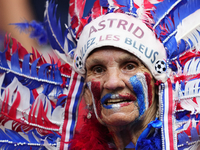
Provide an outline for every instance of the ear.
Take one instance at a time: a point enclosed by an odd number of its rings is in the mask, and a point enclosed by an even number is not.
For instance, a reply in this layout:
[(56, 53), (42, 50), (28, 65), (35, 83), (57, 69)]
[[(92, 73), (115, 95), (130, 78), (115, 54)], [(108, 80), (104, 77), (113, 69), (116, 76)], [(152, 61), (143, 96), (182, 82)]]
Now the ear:
[(85, 94), (83, 94), (86, 105), (91, 106), (93, 105), (92, 96), (91, 92), (90, 91), (87, 86), (85, 86), (84, 93)]

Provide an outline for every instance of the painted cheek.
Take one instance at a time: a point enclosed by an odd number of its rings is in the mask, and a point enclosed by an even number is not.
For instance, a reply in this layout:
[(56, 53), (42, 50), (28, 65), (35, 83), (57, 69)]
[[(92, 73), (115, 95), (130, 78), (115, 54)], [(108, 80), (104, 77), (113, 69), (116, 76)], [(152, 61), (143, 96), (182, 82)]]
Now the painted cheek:
[(152, 78), (150, 74), (148, 73), (143, 74), (145, 75), (146, 80), (148, 88), (148, 93), (149, 107), (150, 107), (152, 103), (152, 91), (153, 91), (151, 82)]
[(137, 99), (139, 110), (139, 116), (143, 115), (146, 109), (145, 104), (145, 98), (144, 89), (141, 81), (140, 81), (138, 76), (139, 76), (141, 75), (136, 75), (132, 77), (131, 77), (129, 81), (130, 81), (131, 84), (134, 92), (135, 92)]
[(101, 95), (100, 92), (101, 94), (100, 89), (100, 82), (98, 82), (92, 81), (91, 84), (91, 91), (94, 99), (95, 107), (96, 105), (96, 110), (98, 117), (102, 118), (101, 117), (101, 106), (100, 99)]

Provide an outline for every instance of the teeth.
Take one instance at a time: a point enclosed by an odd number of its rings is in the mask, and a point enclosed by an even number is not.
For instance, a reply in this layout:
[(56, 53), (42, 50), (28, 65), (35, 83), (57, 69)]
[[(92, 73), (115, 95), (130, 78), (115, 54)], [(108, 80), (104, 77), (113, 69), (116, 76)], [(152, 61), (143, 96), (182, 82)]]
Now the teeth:
[(110, 100), (106, 100), (108, 101), (104, 104), (109, 105), (113, 105), (117, 104), (122, 103), (130, 102), (130, 100), (124, 99), (108, 99)]
[(117, 103), (118, 102), (125, 101), (125, 99), (110, 99), (106, 102), (116, 102)]

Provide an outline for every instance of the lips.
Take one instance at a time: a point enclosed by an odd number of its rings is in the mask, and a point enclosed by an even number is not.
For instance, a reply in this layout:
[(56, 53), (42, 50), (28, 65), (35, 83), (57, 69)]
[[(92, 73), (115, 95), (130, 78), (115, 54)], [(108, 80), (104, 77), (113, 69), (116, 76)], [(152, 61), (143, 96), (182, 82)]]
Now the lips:
[(119, 107), (127, 106), (128, 105), (136, 100), (136, 98), (135, 97), (131, 95), (126, 95), (114, 94), (108, 93), (110, 94), (106, 94), (101, 100), (101, 104), (104, 105), (102, 106), (108, 109)]

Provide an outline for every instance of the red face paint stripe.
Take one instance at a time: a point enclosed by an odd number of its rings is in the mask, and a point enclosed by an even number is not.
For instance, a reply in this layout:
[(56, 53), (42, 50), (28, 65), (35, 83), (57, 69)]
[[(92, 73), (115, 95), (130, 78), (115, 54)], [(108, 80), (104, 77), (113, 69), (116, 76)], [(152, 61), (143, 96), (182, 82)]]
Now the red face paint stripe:
[(151, 106), (152, 102), (152, 92), (153, 88), (152, 90), (151, 79), (152, 79), (150, 75), (151, 74), (146, 73), (144, 74), (146, 79), (148, 90), (148, 94), (149, 108)]

